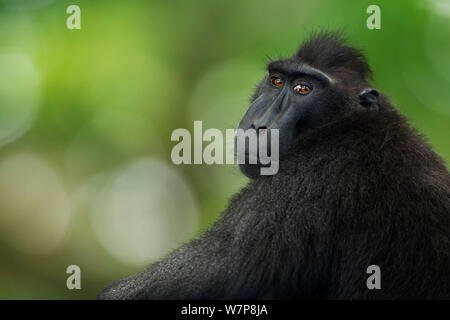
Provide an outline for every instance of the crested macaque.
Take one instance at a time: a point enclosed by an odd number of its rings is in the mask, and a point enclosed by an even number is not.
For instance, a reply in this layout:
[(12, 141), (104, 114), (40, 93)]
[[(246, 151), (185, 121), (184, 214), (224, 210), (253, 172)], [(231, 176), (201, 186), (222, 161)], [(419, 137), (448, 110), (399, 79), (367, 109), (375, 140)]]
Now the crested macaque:
[[(114, 283), (98, 294), (100, 299), (406, 299), (450, 299), (450, 176), (442, 160), (424, 139), (395, 108), (386, 97), (369, 83), (371, 71), (365, 58), (360, 51), (348, 45), (337, 33), (319, 33), (306, 40), (295, 54), (289, 58), (272, 61), (267, 65), (267, 74), (256, 89), (249, 107), (238, 128), (260, 130), (279, 129), (279, 172), (274, 175), (260, 175), (261, 162), (240, 164), (240, 170), (252, 180), (231, 201), (226, 209), (206, 233), (176, 250), (138, 275)], [(381, 274), (381, 289), (368, 289), (366, 269), (372, 265), (380, 266)]]

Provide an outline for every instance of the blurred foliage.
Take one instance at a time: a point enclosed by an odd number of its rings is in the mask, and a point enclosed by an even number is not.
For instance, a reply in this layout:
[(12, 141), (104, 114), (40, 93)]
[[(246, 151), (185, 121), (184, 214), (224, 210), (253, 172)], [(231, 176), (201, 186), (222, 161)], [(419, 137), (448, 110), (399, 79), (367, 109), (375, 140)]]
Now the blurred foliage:
[[(375, 86), (388, 95), (397, 106), (428, 139), (447, 163), (450, 159), (450, 58), (450, 6), (443, 1), (379, 0), (351, 0), (209, 1), (205, 0), (179, 1), (0, 0), (0, 299), (90, 299), (111, 281), (141, 271), (146, 264), (163, 256), (179, 243), (194, 236), (186, 231), (176, 242), (168, 244), (184, 226), (183, 209), (198, 216), (198, 224), (190, 227), (197, 235), (216, 219), (230, 197), (246, 183), (235, 166), (175, 166), (170, 162), (171, 134), (175, 128), (193, 129), (193, 120), (203, 120), (203, 128), (234, 128), (245, 111), (253, 89), (264, 74), (268, 58), (290, 55), (307, 35), (318, 29), (344, 30), (352, 44), (364, 50), (373, 69)], [(175, 212), (179, 215), (166, 222), (161, 214), (147, 223), (166, 223), (168, 229), (153, 228), (148, 240), (140, 228), (129, 242), (125, 241), (140, 224), (142, 212), (156, 210), (145, 196), (132, 196), (149, 190), (163, 212)], [(82, 291), (66, 289), (66, 267), (72, 264), (80, 265), (82, 272)], [(111, 195), (126, 193), (122, 200), (110, 199), (103, 209), (124, 210), (125, 218), (113, 216), (98, 220), (94, 209)], [(82, 30), (66, 29), (66, 9), (71, 3), (81, 6)], [(368, 30), (366, 9), (371, 3), (381, 6), (381, 30)], [(132, 247), (152, 239), (155, 253), (148, 257)], [(147, 185), (139, 170), (167, 173)], [(116, 223), (105, 239), (98, 229), (109, 221)], [(122, 253), (138, 255), (135, 265), (120, 258)], [(159, 181), (175, 181), (158, 191)], [(189, 208), (175, 204), (183, 199), (189, 203)], [(128, 204), (137, 203), (136, 207), (127, 212)], [(159, 246), (157, 240), (168, 238)], [(157, 195), (163, 189), (165, 197)], [(169, 227), (178, 223), (177, 230)]]

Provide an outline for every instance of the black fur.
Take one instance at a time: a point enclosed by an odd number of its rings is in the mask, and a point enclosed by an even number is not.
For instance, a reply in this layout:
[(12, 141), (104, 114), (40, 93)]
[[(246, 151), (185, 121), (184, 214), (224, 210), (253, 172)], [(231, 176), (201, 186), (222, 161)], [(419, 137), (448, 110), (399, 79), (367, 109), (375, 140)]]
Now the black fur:
[(372, 74), (372, 72), (364, 56), (361, 51), (347, 45), (344, 36), (338, 33), (332, 33), (322, 32), (309, 38), (300, 48), (294, 57), (295, 58), (300, 58), (302, 62), (305, 62), (327, 73), (334, 74), (339, 74), (340, 72), (351, 73), (353, 76), (361, 79), (370, 78)]
[[(180, 248), (161, 261), (154, 264), (145, 272), (113, 284), (100, 293), (99, 299), (258, 299), (313, 298), (336, 299), (379, 299), (450, 298), (450, 176), (442, 160), (425, 141), (390, 104), (380, 93), (378, 113), (359, 106), (359, 92), (369, 86), (365, 79), (371, 72), (360, 51), (347, 46), (336, 35), (322, 34), (308, 41), (290, 61), (305, 62), (341, 80), (338, 84), (344, 97), (341, 101), (341, 112), (321, 126), (309, 129), (302, 133), (290, 157), (280, 163), (280, 172), (276, 175), (256, 178), (235, 197), (217, 222), (204, 235)], [(366, 287), (367, 267), (374, 264), (381, 268), (381, 290), (370, 290)]]

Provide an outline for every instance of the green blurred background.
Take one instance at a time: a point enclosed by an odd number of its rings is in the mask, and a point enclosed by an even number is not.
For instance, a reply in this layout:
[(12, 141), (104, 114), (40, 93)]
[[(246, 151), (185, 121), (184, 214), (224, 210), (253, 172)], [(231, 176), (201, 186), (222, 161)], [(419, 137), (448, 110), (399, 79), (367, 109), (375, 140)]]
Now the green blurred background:
[[(230, 197), (247, 182), (233, 165), (173, 165), (170, 159), (172, 131), (177, 128), (193, 129), (193, 120), (203, 120), (203, 128), (235, 128), (246, 109), (252, 90), (263, 75), (268, 57), (289, 56), (310, 32), (322, 28), (345, 30), (353, 45), (363, 48), (374, 71), (374, 82), (430, 141), (447, 163), (450, 159), (450, 1), (372, 0), (250, 1), (130, 1), (0, 0), (0, 299), (91, 299), (110, 282), (137, 272), (208, 227), (218, 216)], [(366, 9), (371, 3), (381, 6), (381, 30), (368, 30)], [(81, 7), (81, 30), (68, 30), (66, 8), (73, 3)], [(81, 290), (68, 290), (66, 268), (73, 263), (81, 268)]]

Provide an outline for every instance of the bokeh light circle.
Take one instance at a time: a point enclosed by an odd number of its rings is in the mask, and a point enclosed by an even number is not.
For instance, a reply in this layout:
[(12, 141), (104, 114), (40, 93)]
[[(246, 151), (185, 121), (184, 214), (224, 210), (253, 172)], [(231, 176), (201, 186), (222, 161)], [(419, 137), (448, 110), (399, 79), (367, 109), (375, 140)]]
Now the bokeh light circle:
[(10, 245), (19, 250), (27, 253), (40, 254), (48, 253), (57, 248), (65, 234), (71, 215), (71, 201), (60, 178), (49, 165), (29, 154), (19, 154), (11, 156), (0, 162), (0, 217), (0, 229), (1, 235)]
[(149, 157), (134, 161), (116, 172), (94, 201), (92, 212), (92, 223), (94, 231), (99, 241), (111, 255), (125, 263), (131, 265), (142, 266), (162, 256), (191, 238), (197, 230), (197, 208), (191, 189), (182, 177), (174, 169), (158, 159)]
[(39, 106), (40, 92), (40, 82), (39, 75), (33, 63), (29, 57), (21, 53), (6, 53), (0, 55), (0, 146), (11, 142), (18, 138), (26, 132), (35, 118), (36, 112)]
[(153, 123), (144, 118), (140, 115), (135, 113), (120, 111), (112, 111), (98, 114), (80, 128), (68, 146), (66, 156), (66, 164), (68, 172), (75, 177), (93, 173), (97, 171), (99, 167), (107, 167), (116, 166), (121, 157), (131, 158), (149, 151), (153, 153), (157, 153), (164, 149), (161, 142), (160, 135), (154, 128)]
[[(226, 129), (236, 129), (241, 119), (249, 106), (251, 95), (258, 82), (262, 80), (266, 72), (263, 65), (255, 62), (242, 59), (231, 59), (220, 63), (214, 66), (203, 75), (198, 82), (191, 96), (189, 103), (189, 121), (202, 120), (203, 134), (207, 129), (214, 128), (219, 129), (223, 136), (224, 153), (234, 154), (234, 139), (226, 139)], [(196, 171), (196, 178), (205, 187), (217, 196), (230, 195), (244, 185), (249, 180), (240, 173), (237, 164), (232, 165), (216, 165), (205, 175), (206, 168)], [(222, 181), (218, 186), (214, 181)], [(205, 142), (204, 147), (209, 143)]]

